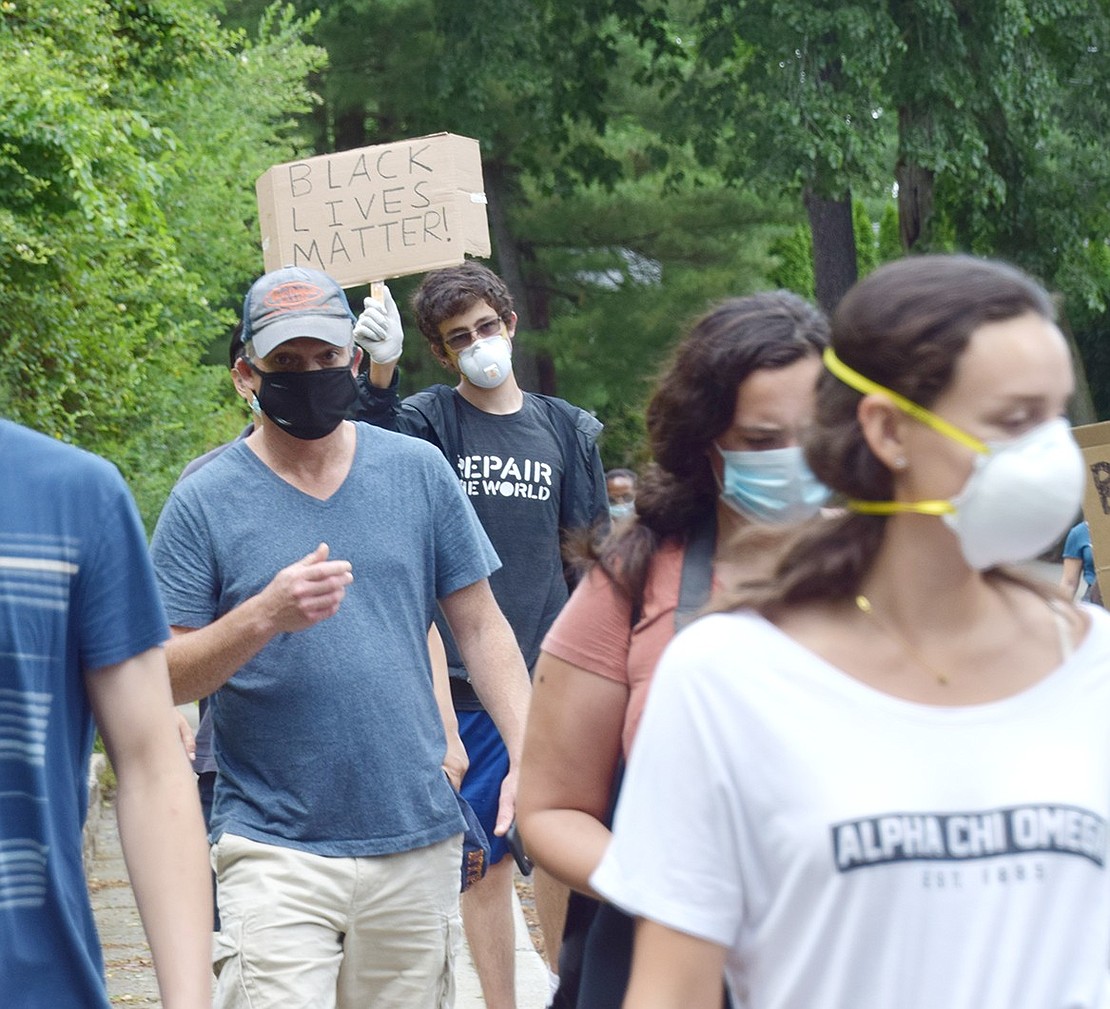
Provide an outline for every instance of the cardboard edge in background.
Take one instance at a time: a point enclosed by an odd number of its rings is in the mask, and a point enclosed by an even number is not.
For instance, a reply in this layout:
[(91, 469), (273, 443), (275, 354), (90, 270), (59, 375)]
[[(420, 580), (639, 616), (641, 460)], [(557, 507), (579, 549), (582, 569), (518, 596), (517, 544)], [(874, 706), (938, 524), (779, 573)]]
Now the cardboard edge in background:
[(1082, 510), (1089, 527), (1098, 585), (1104, 599), (1110, 598), (1110, 421), (1074, 427), (1073, 435), (1082, 452), (1085, 464), (1084, 493)]

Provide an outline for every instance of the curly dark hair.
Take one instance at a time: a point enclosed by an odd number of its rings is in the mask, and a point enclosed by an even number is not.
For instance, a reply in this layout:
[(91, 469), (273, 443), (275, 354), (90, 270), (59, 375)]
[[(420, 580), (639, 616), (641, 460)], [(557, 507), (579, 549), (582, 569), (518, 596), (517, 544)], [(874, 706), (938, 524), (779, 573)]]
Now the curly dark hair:
[(820, 353), (828, 341), (828, 325), (822, 313), (802, 298), (785, 290), (723, 300), (695, 321), (674, 350), (659, 375), (645, 415), (652, 461), (639, 481), (635, 506), (637, 520), (596, 547), (591, 556), (639, 609), (652, 557), (666, 539), (684, 540), (699, 522), (715, 512), (718, 490), (709, 459), (710, 447), (733, 424), (738, 387), (756, 370), (781, 368)]
[(461, 264), (429, 272), (412, 296), (411, 303), (418, 327), (435, 353), (442, 348), (443, 339), (438, 328), (442, 322), (466, 311), (477, 302), (486, 301), (504, 322), (509, 323), (513, 310), (513, 299), (504, 281), (488, 268), (477, 262), (468, 260)]
[(230, 336), (228, 349), (229, 361), (229, 368), (234, 370), (237, 360), (244, 354), (243, 331), (243, 323), (240, 319), (234, 326)]
[[(976, 328), (1031, 313), (1051, 321), (1056, 318), (1052, 299), (1037, 282), (1011, 265), (964, 255), (928, 255), (911, 257), (885, 265), (854, 286), (839, 304), (832, 319), (832, 347), (841, 361), (868, 378), (928, 408), (950, 384), (959, 359)], [(720, 603), (722, 609), (748, 605), (770, 615), (782, 605), (849, 597), (857, 592), (882, 542), (887, 517), (879, 515), (848, 514), (842, 517), (779, 533), (781, 555), (770, 580), (737, 589)], [(856, 417), (861, 394), (826, 371), (818, 381), (816, 417), (805, 444), (807, 463), (818, 478), (835, 493), (851, 499), (889, 501), (893, 493), (892, 474), (870, 450)], [(1026, 582), (1001, 568), (1003, 576)]]

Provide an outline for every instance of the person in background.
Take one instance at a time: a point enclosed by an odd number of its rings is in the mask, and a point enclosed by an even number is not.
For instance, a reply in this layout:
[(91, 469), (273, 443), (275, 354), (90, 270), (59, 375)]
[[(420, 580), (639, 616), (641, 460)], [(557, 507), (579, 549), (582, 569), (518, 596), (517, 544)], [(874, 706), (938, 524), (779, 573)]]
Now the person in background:
[[(437, 385), (398, 402), (396, 365), (402, 351), (403, 332), (399, 315), (387, 288), (382, 302), (369, 298), (354, 334), (372, 361), (362, 384), (357, 418), (430, 441), (447, 457), (504, 565), (490, 577), (490, 586), (511, 627), (529, 670), (534, 663), (544, 634), (568, 597), (569, 587), (561, 549), (564, 537), (600, 528), (607, 520), (604, 472), (596, 445), (602, 426), (594, 417), (562, 400), (521, 390), (513, 370), (512, 355), (517, 317), (505, 282), (482, 264), (470, 262), (426, 274), (412, 301), (418, 326), (436, 359), (457, 379), (457, 386)], [(463, 922), (488, 1009), (515, 1009), (515, 930), (512, 904), (514, 864), (502, 831), (496, 828), (497, 796), (509, 764), (505, 746), (469, 682), (468, 668), (441, 620), (460, 732), (471, 763), (461, 791), (477, 814), (491, 842), (491, 867), (486, 877), (463, 894)], [(567, 893), (542, 871), (533, 874), (537, 911), (543, 932), (553, 993), (558, 983), (555, 973)]]
[(438, 602), (511, 756), (501, 793), (498, 825), (506, 830), (513, 817), (517, 764), (531, 685), (511, 632), (486, 581), (498, 561), (451, 469), (436, 450), (418, 441), (345, 420), (357, 396), (353, 317), (339, 284), (319, 271), (284, 267), (254, 282), (244, 299), (244, 349), (236, 367), (267, 419), (255, 432), (176, 485), (158, 521), (151, 548), (174, 634), (166, 653), (178, 701), (211, 695), (218, 766), (212, 827), (221, 927), (214, 955), (217, 1006), (412, 1009), (438, 1009), (452, 1000), (464, 821), (442, 765), (445, 742), (434, 691), (426, 634)]
[(751, 1009), (1013, 1009), (1019, 1007), (1090, 1009), (1110, 1004), (1110, 831), (1110, 614), (1063, 601), (1056, 587), (1015, 568), (1054, 544), (1073, 522), (1082, 498), (1085, 465), (1063, 414), (1075, 386), (1070, 355), (1044, 288), (1011, 266), (966, 256), (915, 256), (881, 266), (847, 292), (836, 310), (806, 456), (816, 475), (843, 499), (846, 513), (782, 534), (771, 573), (738, 586), (670, 644), (659, 664), (622, 788), (612, 839), (590, 884), (639, 918), (627, 1009), (717, 1009), (722, 969), (737, 1002)]
[(1084, 584), (1083, 601), (1102, 605), (1102, 597), (1098, 583), (1089, 528), (1087, 521), (1081, 521), (1072, 527), (1067, 534), (1062, 552), (1063, 562), (1060, 585), (1070, 599), (1074, 599), (1079, 591), (1081, 575)]
[(166, 1009), (204, 1009), (210, 1005), (210, 904), (206, 847), (199, 804), (178, 730), (162, 645), (170, 635), (149, 562), (144, 528), (119, 471), (99, 457), (0, 419), (0, 456), (5, 476), (0, 482), (0, 1005), (14, 1009), (51, 1006), (108, 1009), (103, 962), (83, 869), (82, 836), (88, 793), (88, 768), (96, 724), (117, 779), (116, 806), (124, 854)]
[[(530, 855), (580, 893), (593, 894), (588, 880), (609, 841), (608, 812), (619, 765), (630, 749), (659, 654), (678, 628), (706, 603), (713, 585), (760, 567), (759, 552), (736, 553), (729, 545), (736, 532), (753, 524), (789, 521), (815, 515), (826, 494), (804, 464), (799, 441), (811, 420), (821, 351), (827, 342), (827, 323), (819, 311), (798, 296), (782, 291), (724, 300), (694, 322), (659, 375), (645, 416), (654, 463), (645, 471), (636, 499), (636, 515), (588, 557), (591, 567), (545, 639), (537, 667), (522, 770), (518, 820)], [(586, 1009), (618, 1009), (627, 983), (632, 943), (632, 919), (605, 904), (590, 919), (585, 901), (575, 898), (570, 908), (584, 934), (578, 1005)]]
[(605, 473), (610, 518), (613, 523), (621, 522), (630, 518), (634, 513), (634, 507), (637, 484), (637, 476), (635, 472), (626, 468), (612, 468)]

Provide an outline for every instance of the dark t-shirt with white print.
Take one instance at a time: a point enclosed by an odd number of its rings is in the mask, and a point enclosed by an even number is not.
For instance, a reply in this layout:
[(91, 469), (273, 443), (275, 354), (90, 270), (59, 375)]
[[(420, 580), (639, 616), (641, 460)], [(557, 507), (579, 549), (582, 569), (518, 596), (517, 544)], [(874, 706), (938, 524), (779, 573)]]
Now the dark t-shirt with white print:
[[(503, 565), (489, 579), (493, 594), (511, 626), (529, 671), (536, 661), (543, 638), (568, 597), (560, 546), (560, 490), (564, 468), (563, 445), (543, 408), (526, 392), (521, 410), (511, 415), (492, 415), (476, 409), (456, 394), (464, 455), (452, 460), (461, 484)], [(465, 676), (462, 661), (443, 619), (438, 620), (453, 677)], [(456, 706), (462, 709), (481, 709), (472, 691), (455, 687)]]

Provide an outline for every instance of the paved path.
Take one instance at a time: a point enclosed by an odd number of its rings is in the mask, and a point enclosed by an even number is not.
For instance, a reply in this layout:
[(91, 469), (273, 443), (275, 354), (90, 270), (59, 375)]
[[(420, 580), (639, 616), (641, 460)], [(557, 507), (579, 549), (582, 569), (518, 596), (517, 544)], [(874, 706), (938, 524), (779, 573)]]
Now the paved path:
[[(104, 802), (95, 811), (91, 821), (96, 843), (87, 866), (91, 898), (102, 945), (110, 1000), (114, 1006), (160, 1007), (161, 1003), (146, 942), (127, 876), (120, 848), (114, 806)], [(542, 1009), (546, 1002), (547, 986), (546, 968), (532, 945), (526, 924), (518, 902), (516, 906), (517, 922), (516, 960), (517, 970), (518, 1009)], [(485, 1006), (474, 969), (464, 943), (458, 961), (456, 1009), (480, 1009)]]

